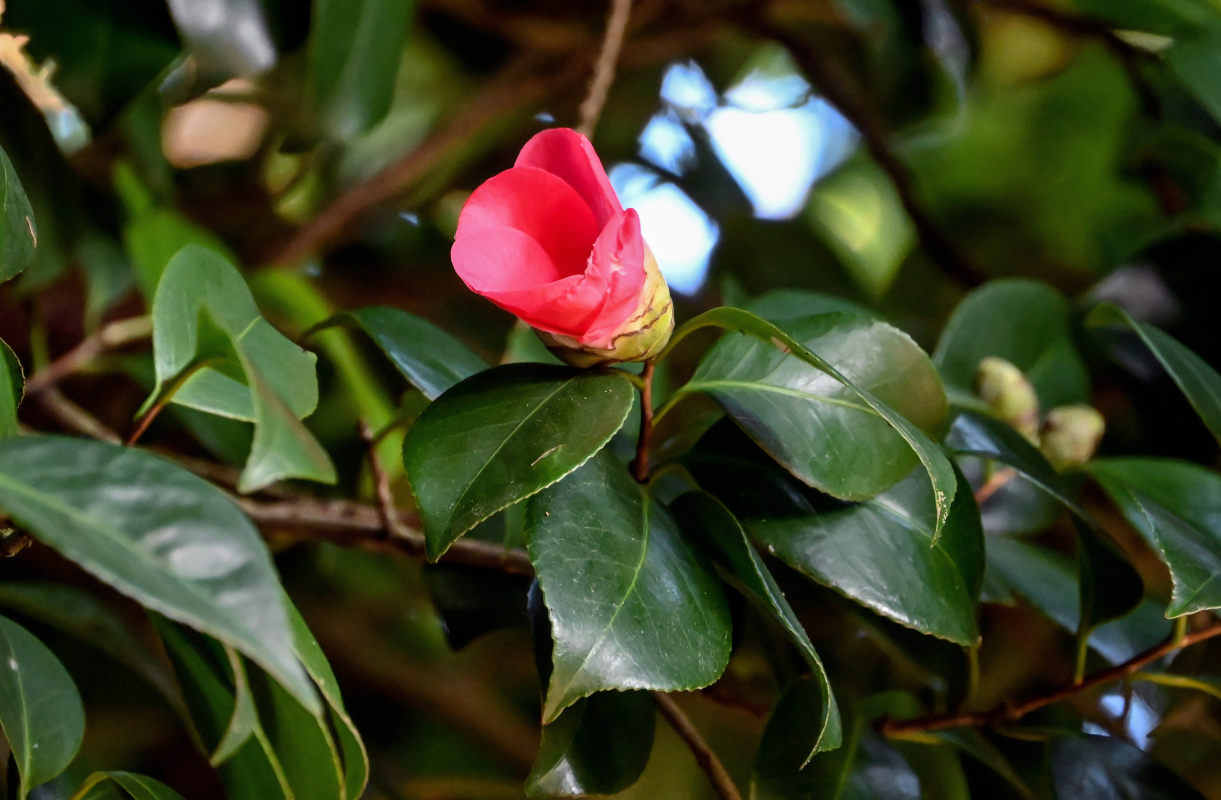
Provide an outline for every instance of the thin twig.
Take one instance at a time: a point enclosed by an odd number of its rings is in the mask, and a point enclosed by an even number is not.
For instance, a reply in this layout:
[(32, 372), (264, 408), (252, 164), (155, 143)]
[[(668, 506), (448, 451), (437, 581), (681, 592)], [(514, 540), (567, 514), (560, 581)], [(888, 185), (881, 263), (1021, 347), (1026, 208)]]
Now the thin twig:
[(682, 710), (670, 696), (662, 692), (654, 692), (653, 695), (659, 711), (673, 729), (688, 746), (700, 767), (704, 771), (717, 794), (723, 800), (742, 800), (742, 796), (717, 755), (710, 747)]
[(360, 428), (361, 436), (368, 446), (368, 459), (373, 478), (379, 513), (383, 527), (383, 534), (399, 539), (409, 539), (418, 534), (403, 522), (396, 510), (393, 492), (389, 475), (383, 468), (377, 453), (378, 435), (367, 422), (362, 421)]
[(149, 337), (152, 331), (151, 317), (141, 316), (111, 322), (83, 340), (74, 348), (29, 377), (25, 387), (28, 395), (43, 391), (65, 378), (80, 371), (105, 352)]
[[(292, 529), (297, 540), (329, 541), (339, 545), (384, 551), (391, 550), (416, 558), (424, 558), (426, 553), (425, 538), (418, 530), (418, 519), (412, 514), (398, 510), (393, 511), (397, 533), (388, 537), (381, 510), (371, 505), (343, 500), (319, 500), (311, 498), (265, 501), (234, 495), (233, 500), (260, 526)], [(490, 542), (467, 538), (454, 543), (443, 557), (443, 562), (466, 565), (526, 577), (534, 576), (533, 566), (526, 552)]]
[(1018, 474), (1015, 469), (1007, 467), (999, 470), (992, 474), (988, 479), (974, 494), (977, 505), (981, 505), (1000, 489), (1014, 479)]
[(1019, 703), (1006, 702), (988, 711), (937, 715), (905, 720), (885, 718), (880, 722), (879, 729), (885, 736), (898, 737), (908, 734), (967, 727), (984, 727), (997, 726), (1015, 722), (1030, 713), (1101, 685), (1130, 677), (1142, 667), (1177, 650), (1206, 640), (1221, 634), (1221, 622), (1215, 622), (1211, 625), (1178, 638), (1172, 636), (1164, 642), (1142, 652), (1122, 663), (1086, 676), (1083, 680), (1069, 684)]
[(653, 423), (652, 387), (655, 367), (655, 361), (649, 360), (644, 362), (644, 366), (642, 374), (640, 397), (641, 411), (640, 428), (638, 438), (636, 457), (631, 466), (634, 479), (643, 484), (648, 481), (650, 470), (649, 453)]
[(974, 287), (983, 283), (987, 276), (963, 256), (925, 209), (917, 194), (914, 179), (906, 165), (891, 151), (887, 126), (882, 116), (868, 100), (852, 78), (840, 68), (839, 64), (825, 58), (819, 50), (791, 32), (763, 18), (756, 9), (742, 18), (743, 23), (759, 34), (775, 40), (784, 46), (818, 91), (856, 128), (866, 148), (876, 164), (889, 178), (929, 257), (948, 275), (966, 287)]
[(123, 441), (118, 434), (81, 407), (67, 398), (57, 389), (50, 385), (42, 387), (35, 397), (36, 401), (53, 417), (69, 431), (114, 444), (119, 444)]
[(601, 47), (587, 94), (579, 109), (579, 123), (576, 129), (587, 137), (591, 138), (596, 127), (612, 85), (620, 52), (628, 25), (631, 5), (631, 0), (611, 0), (611, 9)]

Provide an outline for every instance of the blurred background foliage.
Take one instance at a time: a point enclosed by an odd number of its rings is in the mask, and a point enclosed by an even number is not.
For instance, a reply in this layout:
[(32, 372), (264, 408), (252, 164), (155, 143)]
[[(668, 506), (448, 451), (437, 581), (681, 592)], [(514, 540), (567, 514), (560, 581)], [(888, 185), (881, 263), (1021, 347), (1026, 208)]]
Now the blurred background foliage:
[[(679, 318), (782, 288), (818, 291), (881, 312), (931, 352), (950, 312), (967, 290), (1004, 275), (1041, 279), (1075, 300), (1109, 300), (1162, 327), (1214, 365), (1221, 361), (1216, 309), (1221, 239), (1221, 5), (1203, 0), (639, 0), (594, 141), (625, 204), (640, 209), (645, 234), (679, 299)], [(471, 188), (510, 164), (522, 142), (545, 126), (574, 124), (606, 23), (602, 5), (541, 0), (7, 0), (0, 28), (0, 141), (34, 206), (38, 246), (31, 268), (0, 290), (0, 334), (32, 373), (111, 320), (142, 313), (169, 255), (188, 242), (209, 243), (241, 264), (263, 312), (294, 337), (337, 311), (373, 304), (396, 305), (432, 320), (493, 362), (538, 352), (507, 315), (466, 291), (447, 259), (458, 211)], [(538, 685), (524, 600), (526, 580), (324, 543), (292, 543), (277, 552), (285, 583), (333, 663), (374, 765), (368, 798), (517, 798), (538, 746)], [(80, 644), (0, 592), (0, 600), (51, 645), (81, 686), (90, 718), (85, 747), (65, 787), (95, 767), (136, 769), (164, 779), (192, 799), (218, 795), (217, 780), (164, 700), (132, 671)], [(791, 574), (783, 583), (824, 658), (843, 707), (885, 688), (925, 695), (960, 684), (966, 665), (958, 648), (907, 631)], [(358, 423), (378, 426), (421, 409), (361, 337), (336, 329), (316, 334), (322, 395), (308, 424), (337, 460), (340, 496), (373, 497)], [(1110, 423), (1101, 453), (1168, 455), (1218, 467), (1216, 444), (1148, 355), (1132, 351), (1117, 368), (1090, 342), (1080, 342), (1095, 382), (1091, 398)], [(722, 682), (681, 702), (737, 776), (748, 774), (767, 711), (800, 665), (782, 653), (774, 632), (737, 608), (735, 656)], [(1221, 705), (1210, 695), (1142, 685), (1134, 696), (1109, 695), (1093, 724), (1149, 751), (1208, 796), (1221, 797)], [(1041, 609), (1006, 598), (1003, 585), (983, 607), (980, 705), (1060, 681), (1072, 647), (1052, 589)], [(109, 353), (100, 374), (73, 376), (61, 389), (113, 428), (124, 431), (153, 378), (148, 353), (131, 348)], [(903, 770), (935, 774), (926, 797), (1023, 796), (975, 759), (938, 771), (915, 744), (899, 759), (868, 735), (859, 746), (899, 793)], [(250, 445), (248, 428), (178, 408), (156, 422), (145, 443), (239, 465)], [(706, 798), (706, 780), (670, 729), (660, 725), (645, 776), (623, 798)], [(140, 627), (140, 612), (37, 544), (17, 562), (0, 563), (0, 578), (60, 580), (91, 590)], [(1006, 755), (1022, 768), (1044, 757), (1041, 748), (1010, 742)], [(1138, 565), (1149, 585), (1166, 592), (1165, 572), (1153, 560)], [(398, 464), (399, 435), (382, 443), (385, 464)], [(63, 424), (33, 402), (27, 412), (51, 429)], [(1156, 642), (1167, 622), (1154, 612), (1143, 635)], [(1219, 657), (1215, 643), (1189, 653), (1201, 665)], [(990, 527), (1021, 526), (994, 505)], [(669, 366), (672, 386), (691, 372), (681, 358)], [(1124, 527), (1096, 496), (1090, 509)]]

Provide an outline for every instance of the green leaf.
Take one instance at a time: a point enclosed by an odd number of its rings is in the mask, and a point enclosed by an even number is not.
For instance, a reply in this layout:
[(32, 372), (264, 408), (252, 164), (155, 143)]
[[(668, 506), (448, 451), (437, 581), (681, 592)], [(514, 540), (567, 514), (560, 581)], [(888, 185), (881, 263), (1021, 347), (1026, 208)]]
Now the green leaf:
[(1142, 533), (1170, 570), (1173, 583), (1172, 600), (1166, 611), (1167, 617), (1177, 617), (1203, 610), (1221, 608), (1221, 475), (1196, 465), (1167, 459), (1141, 458), (1097, 459), (1086, 466), (1089, 472), (1107, 492), (1133, 527)]
[(628, 380), (618, 373), (585, 371), (533, 364), (503, 366), (475, 375), (452, 388), (428, 407), (409, 430), (404, 443), (403, 462), (424, 524), (429, 559), (439, 558), (453, 542), (484, 519), (562, 479), (600, 450), (623, 424), (633, 403), (634, 391)]
[(951, 392), (973, 397), (975, 376), (980, 361), (987, 356), (1000, 357), (1017, 366), (1032, 383), (1044, 408), (1089, 400), (1090, 392), (1088, 373), (1071, 339), (1069, 328), (1070, 308), (1065, 298), (1050, 286), (1026, 279), (1003, 279), (990, 282), (968, 295), (952, 314), (933, 354), (933, 360)]
[(172, 676), (163, 665), (163, 661), (140, 637), (119, 611), (103, 601), (90, 591), (74, 585), (39, 581), (0, 581), (0, 604), (28, 618), (54, 626), (95, 647), (133, 670), (177, 707), (181, 702)]
[(179, 466), (151, 454), (104, 443), (54, 436), (25, 436), (0, 442), (0, 506), (37, 538), (117, 590), (145, 606), (234, 646), (273, 674), (302, 704), (317, 710), (318, 699), (295, 655), (277, 578), (268, 551), (257, 531), (223, 492)]
[(314, 329), (320, 329), (343, 323), (354, 325), (368, 334), (408, 382), (432, 401), (462, 380), (486, 369), (487, 363), (463, 344), (427, 320), (398, 309), (374, 306), (336, 315)]
[(984, 565), (983, 534), (973, 496), (968, 491), (957, 494), (940, 537), (935, 537), (935, 517), (932, 492), (926, 476), (917, 471), (893, 488), (871, 500), (834, 510), (819, 511), (796, 497), (793, 512), (779, 511), (773, 517), (745, 520), (748, 530), (767, 550), (806, 575), (906, 627), (970, 647), (979, 637), (974, 611), (982, 581)]
[[(841, 315), (823, 315), (787, 324), (804, 341), (828, 354), (826, 359), (776, 326), (741, 309), (717, 308), (691, 319), (674, 334), (670, 347), (695, 330), (712, 326), (739, 331), (763, 341), (763, 345), (744, 337), (727, 337), (708, 352), (690, 383), (678, 391), (710, 391), (760, 445), (796, 475), (817, 488), (844, 498), (868, 498), (902, 478), (914, 463), (902, 444), (914, 452), (931, 477), (936, 499), (935, 539), (948, 514), (956, 489), (954, 471), (948, 459), (924, 431), (940, 432), (947, 410), (944, 392), (926, 357), (907, 335), (881, 322)], [(832, 359), (848, 365), (846, 375), (830, 363)], [(862, 351), (872, 354), (866, 362), (861, 357)]]
[(323, 132), (332, 139), (344, 141), (367, 130), (381, 120), (390, 109), (401, 53), (414, 3), (409, 0), (314, 0), (308, 54), (308, 89), (315, 117)]
[(245, 281), (235, 267), (217, 253), (192, 244), (179, 251), (164, 270), (153, 304), (153, 334), (156, 387), (147, 404), (170, 393), (175, 403), (213, 414), (256, 423), (253, 445), (239, 484), (239, 491), (252, 492), (284, 478), (304, 478), (331, 483), (337, 479), (328, 455), (298, 419), (314, 411), (318, 396), (314, 356), (280, 334), (259, 313)]
[(20, 362), (7, 344), (0, 340), (0, 438), (13, 435), (18, 432), (17, 411), (24, 394), (24, 375)]
[(879, 318), (878, 313), (866, 306), (832, 295), (797, 289), (778, 289), (766, 293), (750, 301), (745, 306), (746, 310), (778, 325), (786, 321), (829, 313), (841, 312), (866, 317)]
[(0, 720), (20, 776), (19, 797), (23, 800), (31, 789), (53, 779), (67, 767), (80, 747), (84, 732), (85, 722), (83, 705), (71, 677), (51, 651), (22, 627), (0, 616)]
[(1078, 535), (1078, 556), (1080, 607), (1080, 619), (1078, 632), (1080, 646), (1084, 647), (1090, 633), (1102, 623), (1122, 617), (1131, 611), (1139, 604), (1144, 593), (1144, 586), (1140, 575), (1126, 559), (1120, 550), (1093, 527), (1079, 522), (1076, 526)]
[(552, 723), (563, 709), (596, 691), (611, 689), (691, 690), (711, 684), (724, 671), (730, 651), (730, 621), (727, 603), (716, 577), (682, 538), (668, 512), (630, 477), (625, 466), (603, 453), (563, 481), (533, 497), (527, 508), (528, 547), (549, 613), (553, 637), (552, 672), (543, 709), (544, 723)]
[(0, 147), (0, 284), (20, 273), (32, 260), (37, 242), (32, 207), (6, 153)]
[(655, 727), (654, 702), (648, 692), (600, 692), (577, 701), (550, 724), (543, 728), (539, 754), (525, 785), (526, 796), (542, 798), (575, 797), (615, 794), (634, 784), (645, 768), (652, 750)]
[(285, 602), (292, 628), (295, 651), (329, 707), (330, 725), (337, 739), (344, 772), (344, 797), (348, 800), (357, 800), (362, 794), (369, 778), (369, 760), (364, 744), (344, 705), (338, 682), (324, 654), (299, 612), (286, 597)]
[(245, 677), (241, 659), (216, 642), (154, 615), (153, 619), (176, 671), (200, 744), (209, 755), (231, 800), (291, 800), (292, 794), (281, 766), (260, 727)]
[(1049, 759), (1055, 797), (1059, 800), (1107, 800), (1138, 797), (1142, 800), (1204, 800), (1204, 796), (1168, 769), (1154, 761), (1144, 752), (1131, 744), (1111, 737), (1098, 736), (1056, 738), (1050, 745)]
[(838, 747), (842, 739), (842, 726), (839, 712), (825, 668), (806, 632), (764, 562), (751, 545), (743, 528), (730, 511), (713, 496), (700, 492), (693, 492), (682, 496), (671, 504), (671, 510), (684, 532), (696, 542), (703, 542), (712, 546), (703, 548), (707, 552), (716, 552), (724, 562), (732, 583), (779, 624), (798, 648), (809, 666), (822, 693), (819, 716), (810, 718), (811, 727), (817, 733), (809, 741), (810, 749), (806, 756), (806, 762), (818, 753)]
[(1221, 443), (1221, 375), (1201, 358), (1172, 337), (1153, 326), (1137, 321), (1116, 306), (1103, 305), (1093, 310), (1086, 319), (1087, 325), (1094, 327), (1122, 324), (1133, 330), (1171, 376), (1213, 436)]
[(182, 796), (166, 785), (149, 777), (128, 772), (113, 771), (95, 773), (89, 776), (74, 796), (80, 796), (93, 787), (108, 781), (118, 785), (134, 800), (183, 800)]
[(1221, 16), (1214, 17), (1211, 27), (1176, 38), (1174, 42), (1162, 55), (1165, 62), (1178, 77), (1182, 84), (1217, 122), (1221, 122), (1221, 60), (1217, 56), (1221, 43)]

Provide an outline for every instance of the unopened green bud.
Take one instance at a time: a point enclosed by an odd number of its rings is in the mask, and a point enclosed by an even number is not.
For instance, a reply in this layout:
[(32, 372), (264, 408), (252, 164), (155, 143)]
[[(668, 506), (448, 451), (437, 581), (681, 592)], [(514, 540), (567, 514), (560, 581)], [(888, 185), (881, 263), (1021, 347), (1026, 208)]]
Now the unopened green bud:
[(579, 367), (590, 367), (623, 362), (647, 360), (657, 355), (668, 343), (674, 328), (673, 305), (669, 290), (652, 253), (646, 245), (644, 252), (645, 279), (637, 306), (625, 321), (595, 344), (583, 344), (573, 337), (537, 330), (539, 337), (550, 351), (569, 364)]
[(1017, 366), (999, 357), (990, 356), (983, 359), (978, 366), (975, 383), (977, 394), (989, 407), (993, 414), (1013, 427), (1034, 444), (1039, 444), (1039, 407), (1037, 395), (1031, 383)]
[(1048, 412), (1041, 436), (1041, 449), (1050, 462), (1058, 469), (1087, 462), (1092, 458), (1105, 431), (1105, 420), (1097, 410), (1088, 405), (1078, 404), (1058, 407)]

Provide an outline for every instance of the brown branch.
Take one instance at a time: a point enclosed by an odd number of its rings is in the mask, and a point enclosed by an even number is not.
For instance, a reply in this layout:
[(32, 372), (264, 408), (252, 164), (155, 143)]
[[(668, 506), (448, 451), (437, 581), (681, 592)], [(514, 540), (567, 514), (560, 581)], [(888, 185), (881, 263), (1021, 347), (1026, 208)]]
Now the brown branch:
[(1014, 479), (1018, 474), (1015, 469), (1007, 467), (999, 470), (992, 474), (989, 478), (974, 494), (977, 505), (981, 505), (1000, 489)]
[(42, 387), (35, 396), (36, 401), (55, 419), (69, 431), (114, 444), (121, 444), (122, 440), (119, 435), (84, 409), (66, 397), (51, 384)]
[(65, 378), (82, 370), (105, 352), (149, 337), (152, 331), (151, 317), (141, 316), (111, 322), (84, 339), (75, 347), (42, 369), (31, 375), (26, 384), (26, 393), (35, 394), (43, 391)]
[(631, 466), (633, 476), (639, 483), (644, 483), (648, 480), (650, 472), (649, 454), (653, 425), (654, 410), (653, 409), (652, 392), (655, 364), (654, 360), (646, 360), (644, 365), (640, 395), (641, 412), (640, 427), (637, 446), (636, 457)]
[(601, 114), (614, 78), (616, 66), (628, 24), (632, 0), (611, 0), (611, 9), (601, 47), (587, 94), (579, 109), (579, 123), (576, 129), (587, 137), (591, 139)]
[(742, 800), (742, 796), (717, 755), (710, 747), (682, 710), (670, 696), (662, 692), (654, 692), (653, 695), (659, 711), (673, 729), (683, 740), (691, 751), (700, 768), (704, 771), (717, 794), (723, 800)]
[(1030, 713), (1104, 684), (1130, 677), (1142, 667), (1179, 649), (1193, 645), (1221, 634), (1221, 622), (1215, 621), (1211, 625), (1180, 637), (1174, 636), (1122, 663), (1086, 676), (1083, 680), (1069, 684), (1019, 703), (1006, 702), (988, 711), (935, 715), (905, 720), (883, 718), (879, 725), (880, 732), (886, 736), (900, 737), (906, 734), (935, 731), (964, 727), (991, 727), (1015, 722)]
[(974, 287), (983, 283), (987, 276), (959, 252), (955, 244), (946, 236), (921, 203), (916, 190), (914, 178), (905, 164), (891, 150), (886, 122), (851, 76), (843, 71), (839, 64), (824, 58), (821, 51), (790, 31), (763, 18), (758, 12), (761, 5), (742, 18), (743, 24), (757, 33), (780, 43), (785, 47), (813, 85), (857, 130), (865, 147), (879, 168), (888, 176), (902, 205), (916, 230), (924, 250), (942, 271), (966, 287)]
[[(235, 496), (234, 501), (260, 526), (292, 529), (296, 540), (329, 541), (339, 545), (402, 553), (415, 558), (425, 558), (425, 538), (418, 530), (418, 519), (412, 514), (399, 510), (393, 512), (397, 533), (388, 537), (381, 510), (371, 505), (345, 500), (321, 500), (310, 498), (267, 501)], [(446, 563), (461, 564), (526, 577), (533, 577), (533, 567), (526, 552), (490, 542), (467, 538), (453, 544), (442, 559)]]

